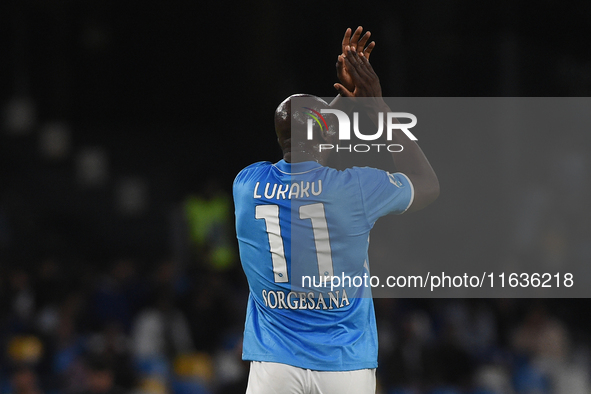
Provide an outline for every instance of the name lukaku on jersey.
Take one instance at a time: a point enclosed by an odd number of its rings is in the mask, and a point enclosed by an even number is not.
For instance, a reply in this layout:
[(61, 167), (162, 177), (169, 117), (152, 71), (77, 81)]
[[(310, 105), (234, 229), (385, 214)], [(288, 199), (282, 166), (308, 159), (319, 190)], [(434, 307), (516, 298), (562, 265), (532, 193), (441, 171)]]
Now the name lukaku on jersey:
[(263, 192), (263, 188), (258, 181), (254, 189), (253, 198), (258, 199), (264, 197), (268, 199), (286, 199), (310, 197), (310, 195), (317, 196), (322, 193), (322, 180), (319, 180), (311, 182), (307, 181), (295, 182), (288, 184), (266, 183)]
[(342, 292), (339, 290), (329, 292), (325, 294), (321, 293), (307, 292), (298, 292), (292, 291), (288, 292), (277, 290), (270, 290), (262, 289), (262, 295), (266, 307), (273, 309), (288, 309), (297, 310), (295, 309), (324, 310), (338, 309), (350, 304), (347, 294), (343, 287)]

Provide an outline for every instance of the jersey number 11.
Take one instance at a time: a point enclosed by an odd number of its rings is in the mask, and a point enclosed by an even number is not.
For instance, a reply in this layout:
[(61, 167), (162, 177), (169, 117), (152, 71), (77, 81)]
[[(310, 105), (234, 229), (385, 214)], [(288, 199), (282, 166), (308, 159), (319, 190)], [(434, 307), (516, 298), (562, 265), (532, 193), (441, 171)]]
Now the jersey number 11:
[[(300, 206), (299, 211), (299, 219), (311, 219), (319, 272), (319, 276), (333, 276), (333, 266), (328, 229), (323, 202)], [(287, 266), (281, 234), (281, 229), (279, 221), (279, 205), (257, 205), (255, 212), (255, 218), (265, 220), (274, 274), (274, 281), (280, 283), (289, 282)]]

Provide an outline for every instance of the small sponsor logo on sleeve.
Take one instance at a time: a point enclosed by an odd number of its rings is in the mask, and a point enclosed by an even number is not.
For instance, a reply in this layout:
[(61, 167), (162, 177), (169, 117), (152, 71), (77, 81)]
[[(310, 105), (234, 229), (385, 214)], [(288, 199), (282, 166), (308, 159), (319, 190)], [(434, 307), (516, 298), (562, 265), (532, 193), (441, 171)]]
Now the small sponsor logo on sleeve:
[(399, 180), (398, 181), (392, 173), (391, 175), (388, 171), (388, 177), (390, 182), (396, 186), (396, 187), (401, 188), (403, 187), (403, 185)]

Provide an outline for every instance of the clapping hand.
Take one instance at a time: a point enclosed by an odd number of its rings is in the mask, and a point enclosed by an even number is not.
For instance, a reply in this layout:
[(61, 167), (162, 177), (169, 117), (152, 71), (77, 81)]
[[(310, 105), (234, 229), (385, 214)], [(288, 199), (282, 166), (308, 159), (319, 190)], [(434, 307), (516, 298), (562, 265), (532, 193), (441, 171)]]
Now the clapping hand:
[(353, 34), (351, 29), (348, 27), (342, 41), (342, 53), (338, 57), (336, 65), (337, 72), (337, 76), (342, 86), (344, 87), (349, 91), (353, 92), (355, 88), (354, 82), (352, 78), (350, 70), (347, 68), (345, 60), (346, 56), (346, 48), (349, 47), (358, 54), (358, 56), (363, 57), (368, 60), (371, 53), (375, 46), (375, 41), (373, 41), (366, 46), (371, 34), (368, 30), (362, 37), (363, 28), (360, 25)]

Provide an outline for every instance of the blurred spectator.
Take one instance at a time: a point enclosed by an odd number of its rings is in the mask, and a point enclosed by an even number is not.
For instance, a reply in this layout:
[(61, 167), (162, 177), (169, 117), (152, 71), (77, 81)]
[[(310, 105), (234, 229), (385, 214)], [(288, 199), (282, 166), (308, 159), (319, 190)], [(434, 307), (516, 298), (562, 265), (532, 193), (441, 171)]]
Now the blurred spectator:
[(198, 281), (191, 300), (189, 318), (193, 338), (197, 349), (213, 353), (219, 345), (224, 337), (227, 333), (224, 328), (231, 327), (232, 322), (236, 323), (232, 318), (233, 306), (228, 298), (231, 291), (219, 275), (208, 273), (203, 273)]
[(190, 333), (190, 329), (186, 318), (182, 312), (173, 304), (173, 297), (170, 291), (164, 290), (158, 292), (153, 303), (138, 314), (133, 323), (132, 336), (132, 349), (134, 357), (139, 360), (151, 358), (166, 357), (170, 358), (185, 353), (191, 352), (194, 348)]
[(130, 344), (121, 324), (114, 321), (105, 325), (102, 331), (96, 332), (90, 335), (87, 341), (87, 353), (95, 357), (100, 357), (114, 369), (115, 380), (121, 387), (126, 388), (133, 386), (135, 383), (134, 373), (132, 369), (132, 361), (130, 358)]
[(92, 297), (91, 306), (93, 324), (95, 328), (100, 329), (106, 323), (117, 322), (126, 330), (130, 329), (132, 317), (143, 301), (143, 294), (144, 290), (141, 282), (137, 276), (135, 262), (129, 259), (119, 259), (113, 264), (109, 272), (102, 277), (97, 288)]
[(216, 352), (215, 357), (216, 385), (219, 393), (239, 393), (245, 389), (248, 377), (248, 370), (249, 363), (242, 360), (242, 335), (231, 334), (226, 336), (223, 347)]
[(58, 323), (55, 331), (51, 337), (52, 348), (51, 373), (56, 375), (60, 381), (59, 386), (63, 387), (70, 392), (76, 392), (81, 391), (84, 386), (83, 361), (82, 359), (85, 349), (84, 337), (77, 331), (77, 320), (82, 301), (80, 295), (76, 293), (71, 293), (63, 302), (60, 306)]
[(211, 393), (210, 388), (212, 384), (214, 373), (211, 357), (205, 353), (195, 353), (182, 355), (177, 357), (174, 363), (174, 368), (175, 378), (172, 386), (174, 394), (207, 394)]
[(569, 351), (569, 341), (568, 334), (562, 322), (557, 319), (552, 317), (541, 303), (536, 303), (530, 310), (523, 321), (516, 329), (513, 335), (513, 344), (516, 351), (524, 353), (529, 356), (542, 362), (560, 362), (565, 360)]
[(12, 329), (16, 332), (24, 332), (31, 329), (33, 324), (32, 320), (34, 316), (35, 308), (35, 299), (34, 292), (32, 287), (29, 273), (20, 267), (12, 271), (10, 275), (10, 305), (13, 318), (12, 323)]
[(44, 349), (43, 343), (41, 341), (38, 337), (31, 335), (17, 335), (10, 339), (8, 343), (8, 353), (12, 362), (17, 365), (23, 364), (30, 365), (34, 365), (38, 363), (43, 355)]
[(22, 367), (18, 367), (12, 375), (11, 382), (11, 394), (42, 394), (43, 392), (39, 386), (37, 376), (33, 369), (23, 366)]
[(66, 281), (67, 277), (62, 271), (62, 267), (58, 259), (48, 258), (41, 262), (37, 270), (37, 277), (35, 283), (35, 293), (37, 311), (36, 324), (40, 331), (46, 335), (53, 334), (57, 328), (58, 322), (58, 308), (59, 304), (65, 296), (67, 286)]
[(231, 221), (232, 203), (230, 198), (215, 180), (210, 180), (201, 195), (191, 196), (185, 201), (185, 207), (191, 239), (199, 256), (206, 264), (210, 268), (214, 270), (223, 271), (231, 267), (236, 258), (234, 249), (235, 241), (232, 231), (233, 227)]
[(86, 389), (79, 394), (122, 394), (125, 392), (115, 384), (115, 376), (113, 368), (103, 359), (95, 358), (93, 359), (89, 359), (86, 363), (86, 372), (87, 376), (86, 383)]
[(484, 393), (497, 393), (510, 394), (514, 393), (509, 369), (507, 367), (500, 365), (483, 365), (475, 372), (474, 383), (477, 389)]

